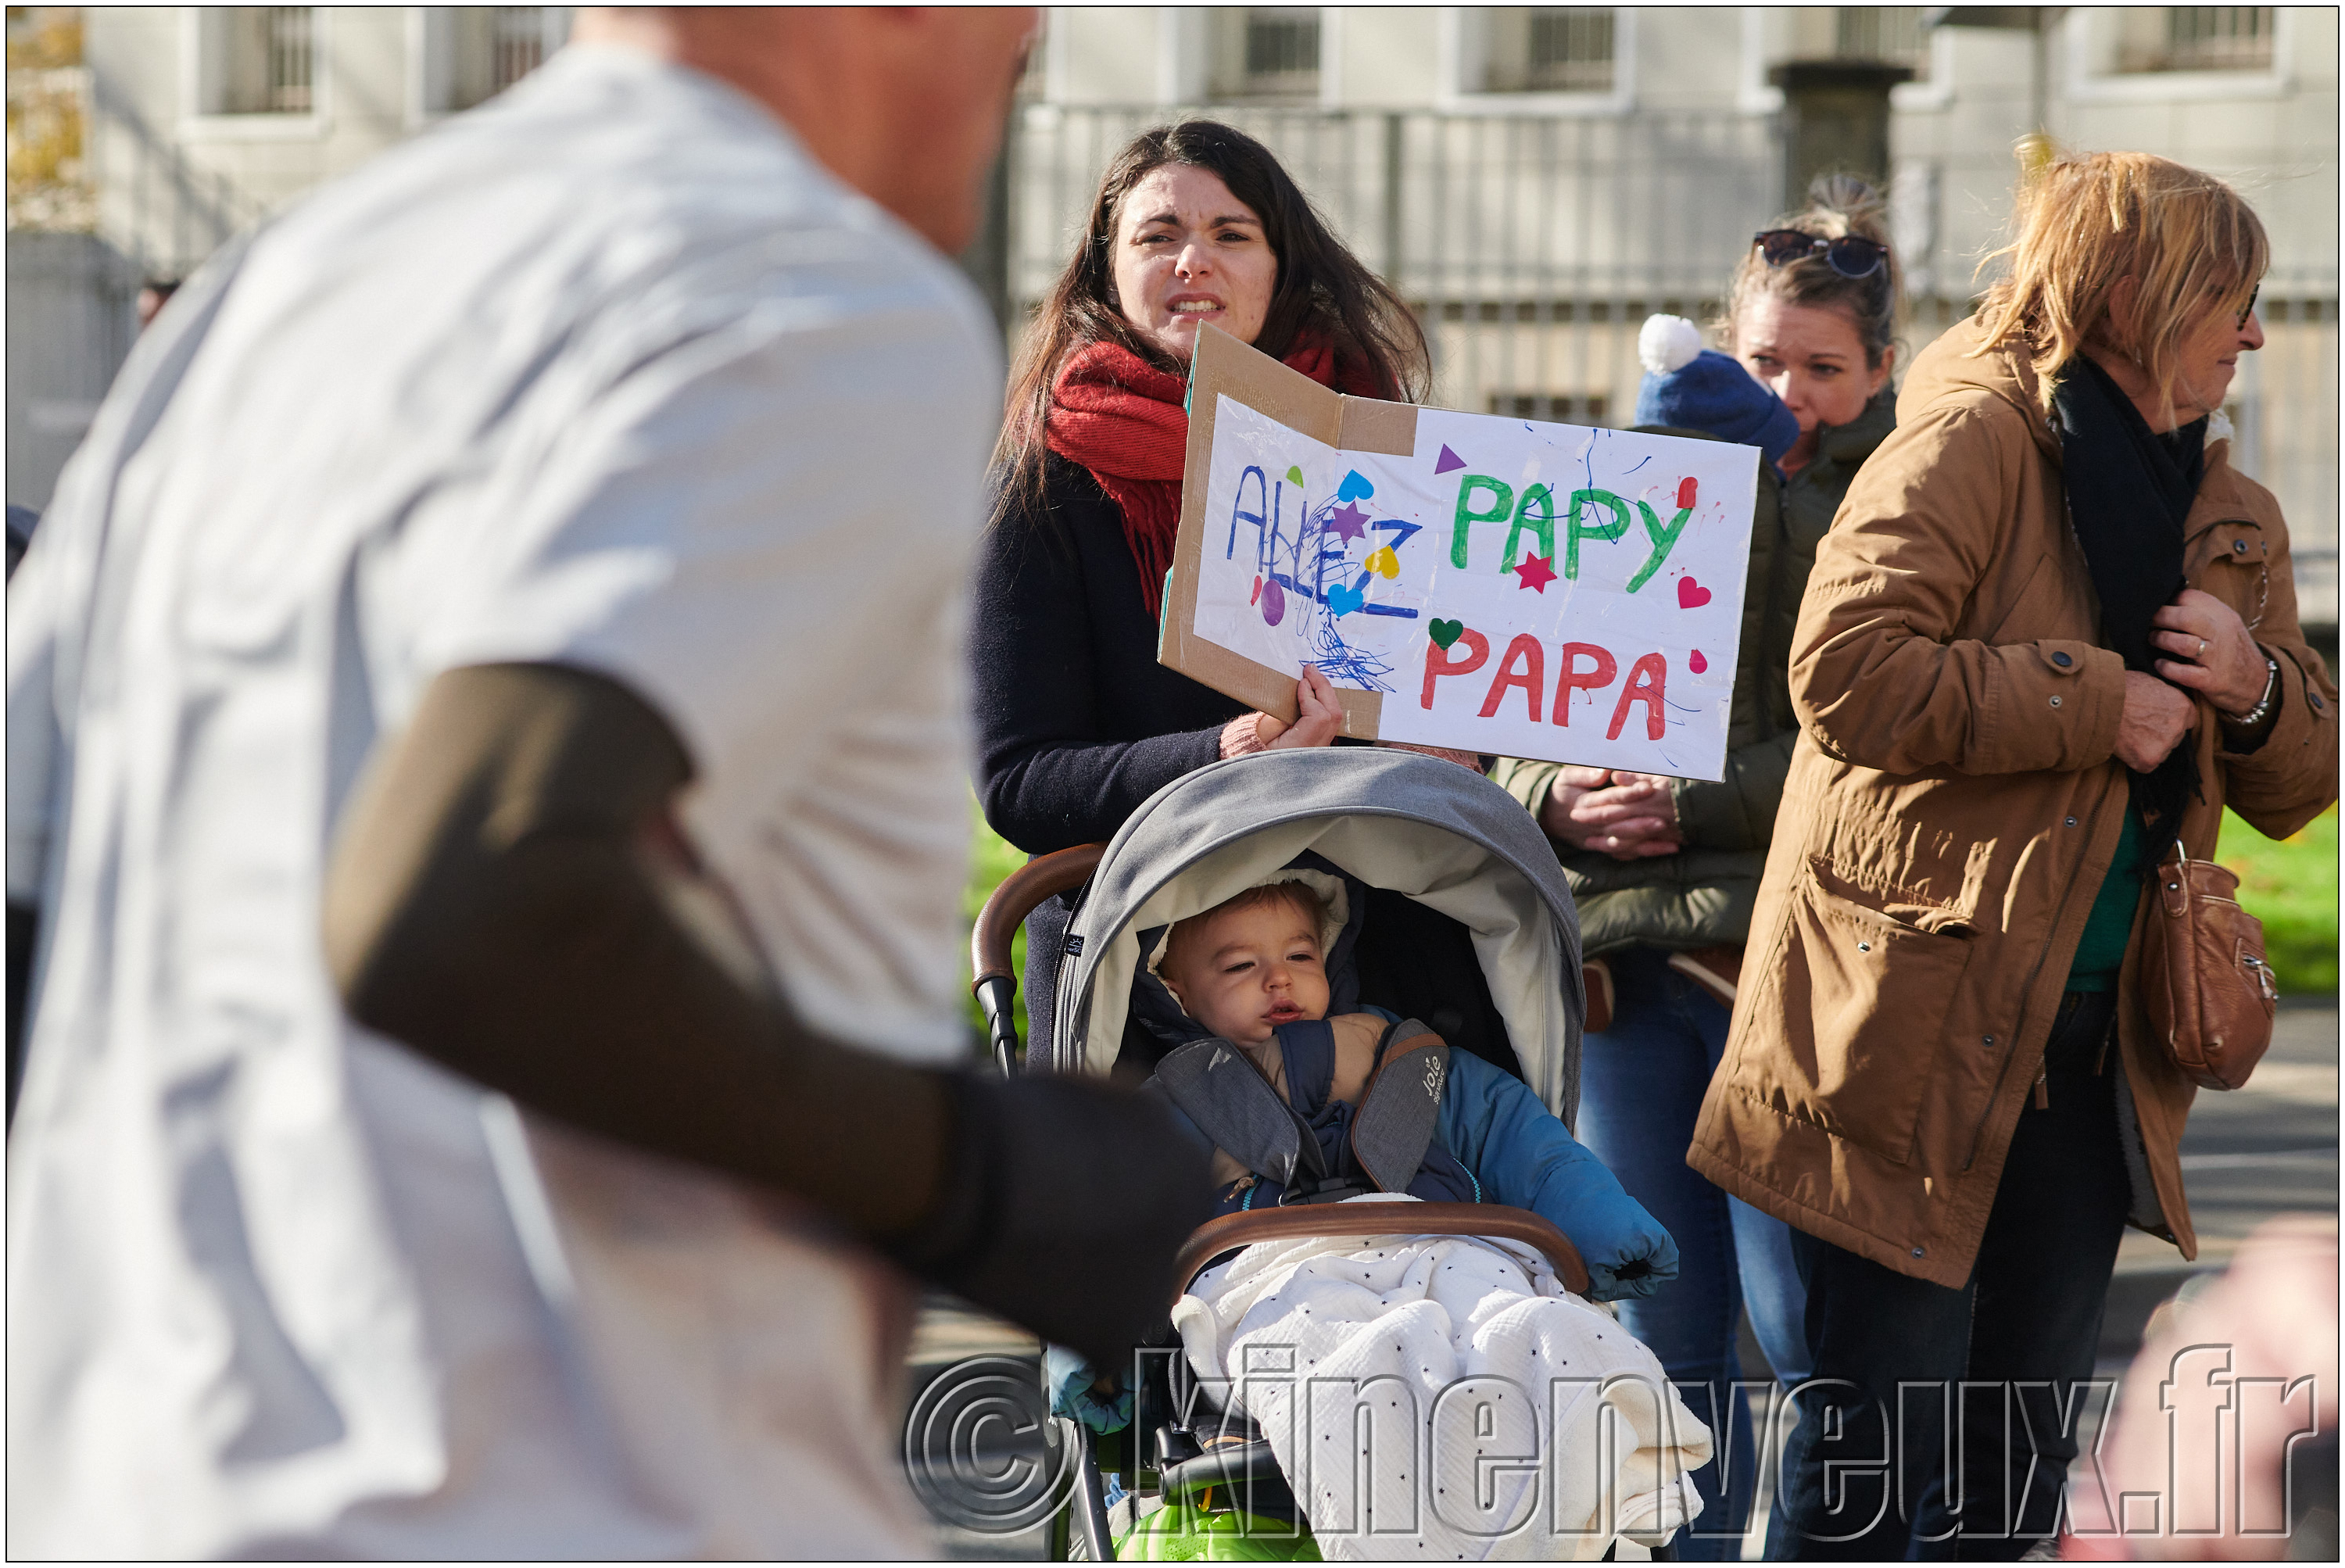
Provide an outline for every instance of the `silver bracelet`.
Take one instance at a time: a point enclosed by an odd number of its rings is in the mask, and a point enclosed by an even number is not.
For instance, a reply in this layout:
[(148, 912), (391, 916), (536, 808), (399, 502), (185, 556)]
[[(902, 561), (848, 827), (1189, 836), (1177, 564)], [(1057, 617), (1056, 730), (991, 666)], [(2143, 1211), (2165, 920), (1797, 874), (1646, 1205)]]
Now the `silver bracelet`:
[(2276, 704), (2279, 689), (2279, 669), (2276, 659), (2267, 654), (2268, 679), (2266, 687), (2256, 706), (2243, 715), (2219, 714), (2225, 723), (2238, 729), (2251, 729), (2261, 724), (2271, 713)]

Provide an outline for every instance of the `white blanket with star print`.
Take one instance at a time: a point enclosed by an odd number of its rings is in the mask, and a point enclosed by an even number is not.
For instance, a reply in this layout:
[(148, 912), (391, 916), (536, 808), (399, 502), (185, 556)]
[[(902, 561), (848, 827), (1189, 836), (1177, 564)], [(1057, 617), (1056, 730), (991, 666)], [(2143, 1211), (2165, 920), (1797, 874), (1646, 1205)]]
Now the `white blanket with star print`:
[[(1658, 1543), (1692, 1518), (1702, 1506), (1687, 1474), (1712, 1457), (1711, 1432), (1680, 1401), (1654, 1355), (1604, 1312), (1565, 1289), (1544, 1259), (1525, 1248), (1487, 1238), (1392, 1235), (1258, 1244), (1200, 1276), (1172, 1313), (1191, 1366), (1215, 1404), (1247, 1414), (1262, 1427), (1327, 1560), (1594, 1560), (1617, 1534)], [(1394, 1194), (1357, 1201), (1416, 1201)]]

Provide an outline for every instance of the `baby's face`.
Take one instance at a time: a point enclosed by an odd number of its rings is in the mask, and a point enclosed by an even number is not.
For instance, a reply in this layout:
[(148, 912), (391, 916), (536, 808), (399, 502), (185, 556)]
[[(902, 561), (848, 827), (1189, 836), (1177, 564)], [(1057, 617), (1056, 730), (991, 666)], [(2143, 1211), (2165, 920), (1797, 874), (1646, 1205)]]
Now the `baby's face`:
[(1181, 932), (1160, 972), (1189, 1015), (1222, 1037), (1247, 1046), (1268, 1043), (1278, 1024), (1325, 1016), (1329, 989), (1315, 922), (1301, 909), (1281, 900), (1213, 915)]

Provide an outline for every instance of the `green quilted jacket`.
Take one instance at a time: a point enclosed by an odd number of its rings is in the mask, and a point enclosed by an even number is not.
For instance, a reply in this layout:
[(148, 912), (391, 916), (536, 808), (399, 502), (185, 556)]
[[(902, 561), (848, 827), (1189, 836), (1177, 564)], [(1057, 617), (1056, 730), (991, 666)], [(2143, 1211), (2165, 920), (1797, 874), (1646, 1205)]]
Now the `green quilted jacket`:
[[(1672, 791), (1686, 848), (1673, 855), (1628, 861), (1555, 844), (1578, 903), (1584, 952), (1589, 957), (1640, 942), (1678, 950), (1744, 942), (1796, 733), (1788, 680), (1791, 645), (1803, 591), (1816, 552), (1857, 470), (1894, 426), (1894, 390), (1885, 389), (1851, 425), (1823, 431), (1815, 461), (1784, 482), (1761, 466), (1724, 775), (1719, 782), (1677, 780)], [(1489, 774), (1536, 815), (1543, 807), (1560, 763), (1500, 758)], [(1696, 431), (1653, 426), (1647, 433), (1710, 438)]]

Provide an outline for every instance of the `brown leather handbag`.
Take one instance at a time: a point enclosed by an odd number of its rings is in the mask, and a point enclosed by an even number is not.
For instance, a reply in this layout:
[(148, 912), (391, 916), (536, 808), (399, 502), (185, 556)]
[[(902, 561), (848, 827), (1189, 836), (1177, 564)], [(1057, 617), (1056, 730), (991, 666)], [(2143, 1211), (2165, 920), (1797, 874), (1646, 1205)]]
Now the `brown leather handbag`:
[(2242, 1087), (2270, 1044), (2278, 992), (2266, 955), (2262, 925), (2237, 902), (2238, 878), (2211, 861), (2190, 860), (2178, 840), (2172, 855), (2158, 866), (2141, 972), (2149, 1020), (2170, 1058), (2185, 1075), (2202, 1087), (2227, 1090)]

